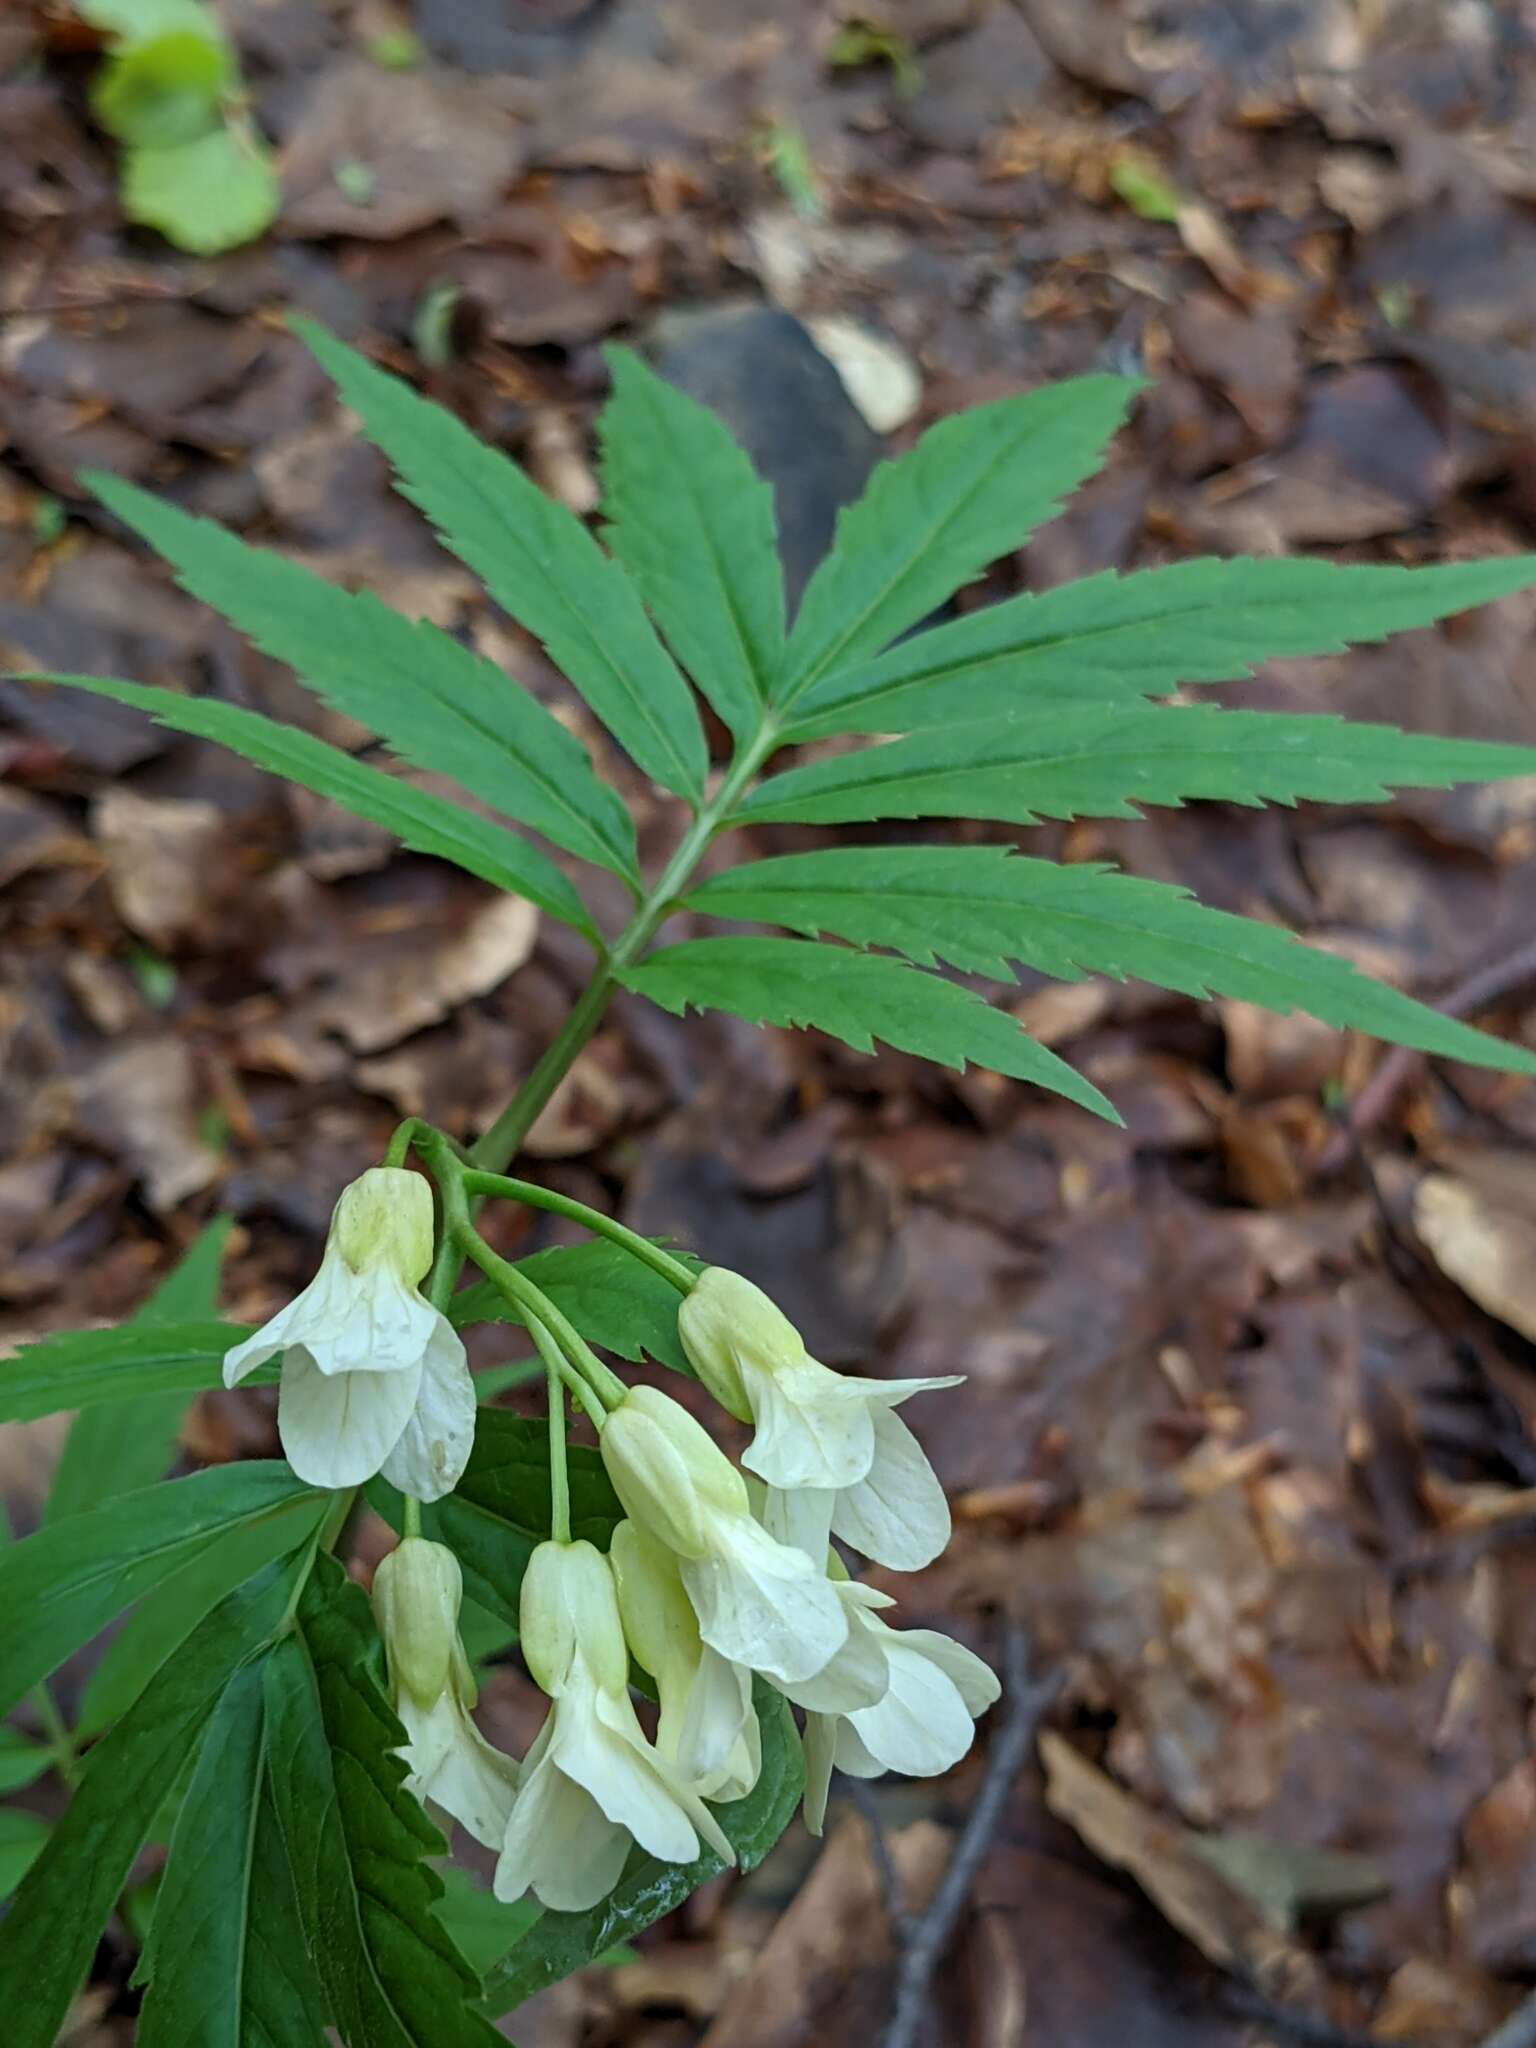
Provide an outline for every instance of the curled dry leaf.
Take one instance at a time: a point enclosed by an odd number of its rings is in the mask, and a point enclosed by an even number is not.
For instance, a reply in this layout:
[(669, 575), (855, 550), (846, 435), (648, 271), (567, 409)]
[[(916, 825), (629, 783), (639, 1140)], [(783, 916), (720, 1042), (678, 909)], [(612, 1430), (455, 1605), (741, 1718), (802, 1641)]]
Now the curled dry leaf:
[(1532, 1341), (1536, 1341), (1536, 1212), (1515, 1206), (1514, 1188), (1507, 1186), (1502, 1198), (1495, 1189), (1476, 1186), (1468, 1178), (1435, 1172), (1421, 1182), (1414, 1198), (1414, 1222), (1420, 1238), (1440, 1268), (1482, 1308)]
[(205, 801), (144, 797), (122, 786), (105, 790), (92, 807), (92, 826), (105, 862), (108, 886), (119, 914), (131, 929), (163, 950), (209, 938), (220, 884), (218, 854), (224, 826), (218, 807)]

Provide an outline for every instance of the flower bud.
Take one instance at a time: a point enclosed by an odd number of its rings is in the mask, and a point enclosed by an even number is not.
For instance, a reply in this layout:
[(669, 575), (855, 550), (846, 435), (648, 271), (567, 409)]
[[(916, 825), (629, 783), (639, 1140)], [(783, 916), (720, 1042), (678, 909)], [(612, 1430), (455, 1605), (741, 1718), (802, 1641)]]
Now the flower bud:
[(700, 1558), (709, 1547), (708, 1524), (710, 1517), (746, 1515), (750, 1511), (743, 1479), (700, 1424), (680, 1405), (656, 1389), (643, 1385), (632, 1388), (622, 1403), (608, 1417), (599, 1442), (605, 1467), (627, 1515), (683, 1558)]
[(444, 1693), (458, 1644), (458, 1619), (462, 1597), (462, 1576), (456, 1556), (442, 1544), (419, 1538), (406, 1538), (378, 1564), (374, 1577), (372, 1599), (394, 1684), (405, 1689), (423, 1708), (430, 1708)]
[(334, 1209), (328, 1239), (328, 1250), (336, 1253), (354, 1273), (386, 1265), (406, 1286), (413, 1286), (423, 1278), (432, 1262), (434, 1247), (432, 1196), (429, 1184), (421, 1175), (407, 1169), (386, 1167), (367, 1170), (344, 1189)]
[(596, 1684), (606, 1692), (624, 1694), (628, 1679), (629, 1661), (613, 1579), (607, 1558), (588, 1542), (545, 1541), (534, 1550), (524, 1576), (520, 1599), (520, 1630), (522, 1654), (537, 1684), (548, 1696), (557, 1697), (565, 1686), (578, 1650)]
[(744, 1361), (769, 1375), (781, 1367), (797, 1363), (807, 1355), (799, 1332), (762, 1290), (729, 1268), (706, 1268), (678, 1312), (679, 1335), (690, 1362), (708, 1391), (739, 1421), (752, 1421), (754, 1412), (741, 1376)]
[(664, 1692), (673, 1681), (688, 1683), (703, 1653), (696, 1618), (681, 1581), (674, 1554), (635, 1522), (626, 1520), (615, 1527), (609, 1552), (625, 1635), (638, 1663), (655, 1678)]

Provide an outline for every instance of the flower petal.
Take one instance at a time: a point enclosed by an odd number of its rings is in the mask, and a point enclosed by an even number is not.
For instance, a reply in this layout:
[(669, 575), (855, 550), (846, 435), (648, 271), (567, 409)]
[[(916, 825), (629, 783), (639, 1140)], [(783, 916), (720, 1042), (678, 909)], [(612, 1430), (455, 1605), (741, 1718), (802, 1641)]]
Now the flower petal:
[(378, 1473), (412, 1415), (421, 1379), (421, 1368), (390, 1373), (321, 1374), (305, 1349), (289, 1349), (285, 1355), (279, 1394), (278, 1425), (284, 1452), (296, 1475), (311, 1485), (334, 1489), (359, 1484)]
[(741, 1360), (741, 1376), (756, 1424), (754, 1439), (741, 1462), (773, 1486), (789, 1489), (807, 1487), (837, 1489), (855, 1484), (868, 1473), (876, 1451), (869, 1403), (857, 1387), (808, 1357), (767, 1371), (745, 1358)]
[(833, 1491), (822, 1489), (799, 1489), (786, 1491), (776, 1488), (766, 1488), (759, 1516), (763, 1526), (778, 1542), (799, 1550), (820, 1570), (824, 1569), (830, 1543), (832, 1515), (837, 1496)]
[(222, 1370), (224, 1384), (228, 1389), (236, 1386), (250, 1373), (283, 1349), (288, 1341), (288, 1331), (303, 1296), (283, 1306), (268, 1322), (246, 1339), (225, 1353)]
[(411, 1771), (407, 1786), (423, 1804), (430, 1800), (455, 1818), (482, 1846), (500, 1848), (507, 1830), (519, 1777), (517, 1764), (486, 1741), (450, 1688), (424, 1713), (406, 1692), (401, 1694), (396, 1709), (410, 1739), (404, 1754)]
[(964, 1646), (938, 1631), (922, 1630), (899, 1631), (899, 1640), (906, 1649), (919, 1652), (944, 1672), (957, 1689), (970, 1715), (976, 1719), (998, 1700), (1001, 1693), (1001, 1683), (990, 1666)]
[[(890, 1678), (888, 1692), (879, 1703), (848, 1716), (849, 1727), (880, 1766), (910, 1776), (933, 1776), (945, 1771), (968, 1752), (974, 1736), (974, 1722), (957, 1687), (939, 1666), (898, 1632), (887, 1631), (886, 1649)], [(839, 1749), (838, 1765), (846, 1769)]]
[(526, 1775), (516, 1798), (494, 1879), (494, 1896), (506, 1903), (514, 1902), (531, 1889), (545, 1906), (556, 1911), (584, 1911), (596, 1905), (611, 1891), (621, 1875), (631, 1847), (630, 1831), (609, 1819), (589, 1793), (556, 1768), (547, 1748), (537, 1766)]
[(673, 1726), (667, 1727), (668, 1715), (664, 1712), (658, 1730), (658, 1748), (663, 1757), (675, 1765), (685, 1780), (698, 1788), (717, 1785), (731, 1763), (733, 1753), (747, 1728), (757, 1728), (752, 1706), (751, 1673), (744, 1667), (730, 1662), (709, 1646), (701, 1644), (699, 1661), (686, 1694), (681, 1714), (672, 1716)]
[(878, 1406), (894, 1408), (921, 1392), (950, 1389), (965, 1384), (966, 1375), (949, 1375), (937, 1377), (894, 1379), (846, 1376), (844, 1384), (857, 1389), (862, 1397)]
[(866, 1621), (866, 1608), (885, 1603), (887, 1597), (847, 1581), (833, 1582), (849, 1621), (848, 1639), (821, 1670), (805, 1680), (779, 1686), (786, 1696), (811, 1713), (836, 1715), (871, 1706), (884, 1697), (889, 1681), (886, 1646), (893, 1632)]
[(807, 1832), (819, 1838), (823, 1832), (839, 1724), (836, 1718), (808, 1713), (803, 1738), (805, 1781), (803, 1812)]
[(947, 1501), (928, 1460), (908, 1427), (888, 1408), (875, 1414), (876, 1458), (867, 1479), (837, 1497), (832, 1518), (832, 1531), (867, 1557), (891, 1569), (911, 1571), (928, 1565), (943, 1551), (949, 1539), (951, 1523)]
[(834, 1587), (804, 1553), (779, 1543), (747, 1516), (720, 1517), (710, 1525), (715, 1548), (703, 1559), (682, 1561), (680, 1569), (704, 1640), (725, 1657), (782, 1682), (804, 1680), (823, 1667), (847, 1639), (848, 1621)]
[(463, 1343), (446, 1319), (433, 1310), (437, 1325), (426, 1348), (417, 1398), (403, 1432), (382, 1467), (384, 1477), (403, 1492), (429, 1503), (454, 1489), (465, 1468), (473, 1446), (476, 1415), (476, 1397)]
[(550, 1754), (564, 1774), (585, 1787), (611, 1821), (621, 1823), (648, 1852), (665, 1861), (691, 1862), (699, 1855), (698, 1835), (645, 1740), (628, 1697), (572, 1686), (557, 1704), (557, 1726)]

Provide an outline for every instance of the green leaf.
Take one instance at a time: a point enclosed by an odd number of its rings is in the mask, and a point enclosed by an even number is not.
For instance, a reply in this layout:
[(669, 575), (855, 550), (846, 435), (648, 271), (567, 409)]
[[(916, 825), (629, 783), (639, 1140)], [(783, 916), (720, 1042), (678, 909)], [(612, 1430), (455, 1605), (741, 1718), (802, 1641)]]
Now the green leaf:
[(766, 938), (716, 938), (685, 942), (663, 949), (619, 976), (624, 985), (680, 1015), (688, 1008), (720, 1009), (753, 1022), (816, 1027), (867, 1053), (877, 1038), (901, 1050), (959, 1069), (972, 1062), (1055, 1091), (1113, 1122), (1120, 1120), (1108, 1100), (1070, 1066), (1030, 1038), (1014, 1020), (961, 986), (893, 959), (794, 939)]
[(102, 1732), (134, 1703), (156, 1670), (171, 1657), (212, 1608), (270, 1563), (309, 1539), (325, 1517), (327, 1497), (316, 1495), (309, 1514), (285, 1514), (236, 1526), (212, 1538), (180, 1567), (150, 1587), (116, 1631), (85, 1684), (76, 1718), (76, 1735), (86, 1739)]
[(446, 1863), (440, 1872), (445, 1891), (433, 1908), (455, 1944), (478, 1975), (483, 1977), (529, 1930), (543, 1910), (531, 1897), (505, 1905), (457, 1864)]
[(130, 43), (177, 31), (207, 35), (219, 33), (217, 21), (203, 0), (75, 0), (74, 11), (85, 21)]
[[(201, 1320), (191, 1323), (127, 1325), (116, 1329), (58, 1334), (23, 1347), (13, 1357), (0, 1361), (0, 1421), (22, 1421), (65, 1410), (172, 1395), (184, 1398), (220, 1384), (223, 1353), (251, 1332), (238, 1325)], [(266, 1381), (276, 1379), (275, 1370), (262, 1368)]]
[(1307, 946), (1282, 928), (1205, 907), (1183, 889), (1120, 874), (1096, 864), (1065, 865), (1017, 856), (1005, 847), (914, 846), (838, 849), (762, 860), (713, 876), (688, 895), (686, 907), (715, 916), (774, 923), (811, 935), (830, 933), (860, 945), (890, 946), (923, 966), (943, 960), (962, 970), (1007, 979), (1014, 961), (1065, 981), (1096, 974), (1140, 979), (1193, 997), (1230, 996), (1284, 1013), (1298, 1010), (1332, 1024), (1453, 1058), (1516, 1071), (1536, 1071), (1536, 1056), (1446, 1016), (1359, 972), (1344, 958)]
[[(0, 1983), (25, 1992), (7, 2000), (6, 2048), (52, 2048), (128, 1872), (233, 1671), (262, 1648), (281, 1624), (297, 1579), (309, 1562), (307, 1549), (233, 1595), (206, 1619), (179, 1656), (166, 1662), (133, 1710), (90, 1752), (70, 1806), (27, 1876), (0, 1928)], [(73, 1531), (89, 1518), (82, 1517), (62, 1526)]]
[(446, 1846), (416, 1800), (404, 1791), (405, 1764), (394, 1753), (406, 1739), (378, 1684), (379, 1644), (366, 1598), (331, 1558), (322, 1556), (299, 1604), (298, 1627), (274, 1649), (266, 1667), (267, 1745), (274, 1801), (297, 1889), (299, 1915), (340, 2037), (352, 2048), (501, 2048), (500, 2036), (466, 2006), (479, 1984), (432, 1910), (443, 1889), (428, 1859), (443, 1854)]
[(210, 17), (205, 25), (181, 27), (124, 44), (97, 73), (90, 92), (92, 110), (103, 128), (124, 143), (162, 147), (187, 143), (204, 135), (220, 121), (220, 102), (235, 80), (231, 54)]
[[(170, 1463), (188, 1403), (187, 1395), (177, 1391), (155, 1397), (140, 1396), (129, 1419), (105, 1407), (84, 1410), (71, 1426), (50, 1487), (43, 1520), (54, 1521), (160, 1479)], [(233, 1219), (223, 1216), (211, 1222), (125, 1327), (137, 1329), (214, 1318), (217, 1309), (219, 1268)]]
[[(724, 1867), (711, 1852), (690, 1865), (665, 1864), (635, 1849), (615, 1890), (598, 1906), (583, 1914), (544, 1912), (487, 1979), (484, 2004), (493, 2015), (510, 2011), (540, 1990), (584, 1966), (670, 1912)], [(755, 1680), (754, 1697), (762, 1734), (762, 1771), (755, 1789), (744, 1799), (712, 1807), (745, 1872), (759, 1864), (792, 1819), (804, 1787), (804, 1773), (799, 1739), (785, 1701), (760, 1680)]]
[(0, 1729), (0, 1794), (7, 1794), (24, 1788), (43, 1775), (52, 1762), (52, 1754), (49, 1749), (13, 1727), (3, 1725)]
[[(522, 1578), (533, 1549), (552, 1534), (547, 1423), (482, 1408), (478, 1415), (475, 1443), (465, 1472), (455, 1492), (422, 1509), (423, 1533), (453, 1549), (461, 1564), (467, 1593), (516, 1630)], [(606, 1550), (613, 1528), (624, 1514), (596, 1451), (574, 1444), (567, 1451), (572, 1535)], [(400, 1500), (394, 1489), (378, 1479), (367, 1488), (369, 1501), (398, 1531), (401, 1526)]]
[(284, 1463), (253, 1460), (138, 1490), (45, 1528), (0, 1552), (0, 1611), (7, 1619), (0, 1641), (0, 1712), (6, 1711), (116, 1615), (195, 1552), (229, 1528), (282, 1519), (299, 1542), (312, 1527), (328, 1498), (300, 1482)]
[(79, 688), (147, 712), (162, 726), (216, 741), (268, 771), (304, 787), (397, 835), (407, 847), (448, 861), (507, 892), (523, 896), (552, 915), (592, 935), (592, 920), (570, 883), (547, 855), (506, 829), (363, 762), (309, 734), (239, 707), (131, 682), (69, 674), (50, 674), (29, 679)]
[(673, 650), (734, 736), (749, 738), (761, 725), (766, 694), (783, 651), (785, 602), (771, 490), (716, 414), (658, 376), (631, 349), (606, 349), (614, 391), (597, 424), (603, 451), (605, 540), (629, 574)]
[(1269, 801), (1377, 802), (1397, 787), (1435, 787), (1536, 772), (1536, 748), (1408, 734), (1393, 727), (1329, 718), (1191, 707), (1111, 707), (1064, 710), (919, 734), (808, 764), (767, 780), (745, 799), (740, 820), (824, 823), (919, 817), (989, 818), (1024, 824), (1086, 816), (1137, 818), (1140, 805), (1178, 806), (1190, 799), (1222, 800), (1256, 806)]
[(178, 1815), (138, 1979), (149, 1983), (134, 2037), (139, 2048), (320, 2048), (326, 2027), (323, 1999), (299, 1918), (292, 1874), (270, 1794), (265, 1657), (236, 1672), (208, 1725), (192, 1779)]
[[(681, 1296), (672, 1284), (617, 1245), (604, 1239), (567, 1247), (557, 1247), (516, 1261), (518, 1271), (544, 1291), (587, 1340), (634, 1364), (651, 1358), (678, 1371), (692, 1374), (678, 1334), (677, 1319)], [(522, 1322), (503, 1294), (487, 1281), (463, 1289), (450, 1303), (449, 1315), (458, 1327), (485, 1321)], [(702, 1270), (703, 1262), (675, 1253), (684, 1264)]]
[(367, 592), (348, 593), (304, 568), (114, 477), (87, 471), (82, 479), (113, 513), (173, 565), (181, 587), (228, 619), (261, 650), (289, 666), (325, 702), (378, 734), (404, 760), (447, 777), (488, 805), (581, 857), (633, 881), (638, 878), (633, 824), (618, 794), (596, 778), (583, 745), (543, 705), (502, 670), (427, 622), (411, 620)]
[(17, 1809), (0, 1809), (0, 1903), (8, 1898), (37, 1859), (50, 1833), (49, 1823), (33, 1813)]
[(877, 468), (859, 501), (839, 514), (834, 545), (806, 588), (773, 696), (788, 709), (829, 672), (877, 652), (935, 609), (992, 561), (1016, 548), (1095, 469), (1140, 385), (1133, 379), (1091, 375), (970, 409), (930, 428), (911, 452)]
[(401, 490), (432, 522), (446, 545), (478, 574), (495, 600), (544, 644), (556, 665), (642, 770), (676, 794), (698, 802), (708, 761), (702, 729), (688, 686), (656, 636), (621, 565), (605, 554), (574, 515), (539, 489), (513, 462), (475, 437), (456, 416), (419, 395), (307, 320), (293, 324), (398, 473)]
[(1079, 705), (1162, 695), (1180, 685), (1241, 679), (1268, 659), (1339, 653), (1352, 643), (1375, 642), (1527, 587), (1536, 579), (1536, 555), (1411, 569), (1295, 559), (1201, 559), (1121, 577), (1112, 570), (1038, 595), (1018, 596), (912, 637), (875, 660), (831, 674), (799, 704), (789, 738), (797, 740), (843, 732), (906, 732), (1004, 716), (1052, 699)]
[(282, 193), (269, 151), (247, 122), (225, 123), (196, 139), (165, 147), (133, 146), (124, 151), (120, 193), (126, 219), (154, 229), (179, 249), (202, 256), (222, 253), (258, 238), (278, 218)]

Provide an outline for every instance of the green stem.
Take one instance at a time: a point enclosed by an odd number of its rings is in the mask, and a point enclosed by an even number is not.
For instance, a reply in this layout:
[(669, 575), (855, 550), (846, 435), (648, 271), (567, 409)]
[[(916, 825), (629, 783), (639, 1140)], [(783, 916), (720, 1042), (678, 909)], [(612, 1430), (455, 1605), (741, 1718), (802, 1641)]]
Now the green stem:
[(727, 822), (736, 802), (778, 743), (778, 725), (765, 713), (765, 723), (753, 741), (739, 752), (716, 792), (697, 815), (654, 884), (581, 995), (562, 1028), (515, 1096), (471, 1150), (471, 1165), (498, 1174), (519, 1151), (528, 1132), (579, 1053), (594, 1034), (617, 984), (618, 972), (635, 962), (665, 916), (716, 832)]
[(56, 1769), (66, 1785), (73, 1788), (77, 1780), (79, 1758), (73, 1736), (45, 1680), (33, 1689), (31, 1697)]
[(493, 1173), (471, 1170), (463, 1176), (466, 1193), (472, 1197), (500, 1197), (566, 1217), (596, 1235), (607, 1238), (653, 1269), (685, 1295), (692, 1292), (696, 1277), (685, 1265), (639, 1234), (577, 1200), (532, 1183)]
[(567, 1382), (600, 1429), (609, 1406), (617, 1406), (628, 1393), (624, 1382), (601, 1362), (577, 1330), (544, 1292), (486, 1244), (466, 1217), (453, 1226), (457, 1249), (474, 1263), (513, 1306), (532, 1334), (535, 1322), (556, 1339), (570, 1370)]
[(417, 1498), (403, 1493), (402, 1535), (404, 1539), (420, 1538), (422, 1523), (421, 1516), (422, 1504)]
[(549, 1455), (551, 1491), (551, 1535), (553, 1540), (567, 1545), (571, 1540), (570, 1508), (564, 1390), (554, 1341), (534, 1318), (528, 1326), (546, 1364), (548, 1399)]

